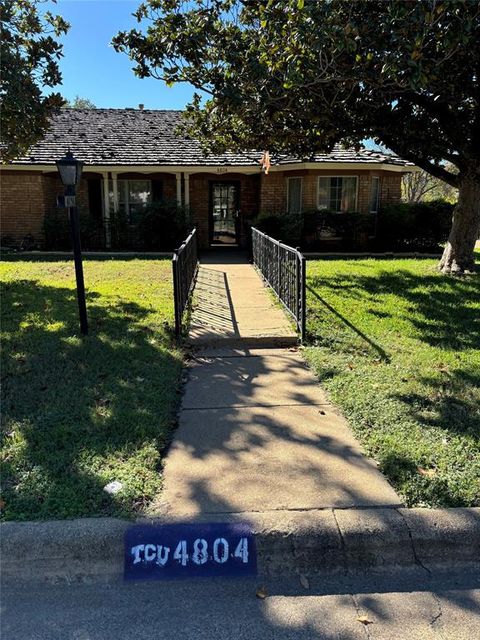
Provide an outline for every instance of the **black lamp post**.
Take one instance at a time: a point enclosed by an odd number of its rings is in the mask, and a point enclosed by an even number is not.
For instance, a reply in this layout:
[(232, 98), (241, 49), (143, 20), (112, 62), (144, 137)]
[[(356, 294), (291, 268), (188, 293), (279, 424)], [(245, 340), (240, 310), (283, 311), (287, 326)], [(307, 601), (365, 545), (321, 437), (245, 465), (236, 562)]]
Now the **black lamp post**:
[(56, 163), (62, 182), (65, 187), (65, 205), (68, 209), (68, 213), (70, 221), (74, 258), (77, 288), (77, 295), (79, 311), (81, 334), (88, 335), (88, 326), (85, 295), (82, 260), (81, 250), (79, 218), (75, 199), (76, 189), (81, 177), (83, 166), (83, 162), (76, 160), (69, 150), (65, 157), (57, 161)]

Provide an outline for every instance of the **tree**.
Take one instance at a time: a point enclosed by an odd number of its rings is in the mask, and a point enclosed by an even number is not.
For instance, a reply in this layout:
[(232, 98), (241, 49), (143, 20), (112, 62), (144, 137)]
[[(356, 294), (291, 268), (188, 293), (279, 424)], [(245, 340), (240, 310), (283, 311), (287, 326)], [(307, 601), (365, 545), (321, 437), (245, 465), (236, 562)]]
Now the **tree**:
[(62, 46), (52, 36), (58, 37), (68, 31), (69, 25), (63, 18), (48, 11), (42, 14), (39, 7), (45, 0), (2, 0), (0, 33), (1, 41), (0, 49), (2, 72), (0, 95), (0, 104), (2, 116), (1, 140), (2, 148), (2, 161), (7, 162), (25, 153), (29, 147), (42, 138), (49, 125), (50, 118), (62, 105), (64, 101), (60, 94), (55, 92), (44, 95), (43, 90), (47, 87), (53, 87), (61, 83), (61, 75), (57, 61), (62, 57)]
[[(402, 179), (402, 187), (403, 201), (411, 203), (423, 202), (431, 200), (442, 199), (452, 203), (456, 203), (458, 199), (458, 194), (456, 189), (446, 182), (435, 177), (423, 170), (420, 170), (405, 174)], [(446, 167), (450, 172), (455, 173), (455, 168), (450, 165)]]
[(417, 203), (425, 200), (425, 196), (435, 188), (438, 181), (435, 177), (423, 170), (418, 171), (406, 174), (402, 177), (402, 199), (408, 203)]
[(89, 99), (80, 97), (81, 96), (76, 95), (72, 101), (67, 100), (64, 106), (69, 108), (84, 109), (95, 109), (96, 105)]
[[(135, 63), (134, 72), (141, 77), (153, 76), (168, 83), (187, 81), (210, 96), (205, 102), (197, 93), (186, 111), (188, 121), (183, 130), (202, 139), (207, 150), (261, 148), (276, 152), (299, 153), (306, 157), (314, 152), (331, 150), (337, 141), (358, 145), (362, 139), (373, 138), (436, 177), (459, 189), (459, 202), (455, 208), (450, 235), (439, 267), (447, 273), (473, 269), (473, 250), (480, 219), (480, 4), (475, 0), (430, 0), (380, 2), (329, 0), (145, 0), (135, 12), (142, 27), (118, 34), (112, 42), (117, 51), (126, 51)], [(443, 164), (448, 160), (459, 172), (449, 172)]]

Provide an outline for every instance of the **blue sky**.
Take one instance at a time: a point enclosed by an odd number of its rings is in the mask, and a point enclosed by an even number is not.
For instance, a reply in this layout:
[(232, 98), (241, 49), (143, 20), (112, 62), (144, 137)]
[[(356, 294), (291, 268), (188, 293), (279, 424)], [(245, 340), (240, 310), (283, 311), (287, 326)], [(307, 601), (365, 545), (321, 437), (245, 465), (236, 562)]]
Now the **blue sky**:
[(140, 5), (140, 0), (59, 0), (56, 4), (49, 2), (43, 6), (63, 16), (71, 25), (68, 34), (61, 39), (64, 45), (64, 57), (59, 61), (64, 83), (57, 88), (63, 96), (71, 101), (76, 95), (92, 100), (97, 107), (136, 107), (142, 102), (146, 108), (171, 109), (182, 109), (189, 101), (193, 93), (193, 87), (183, 84), (169, 88), (159, 80), (151, 79), (139, 79), (133, 74), (131, 62), (126, 54), (116, 53), (109, 43), (119, 30), (126, 30), (138, 25), (131, 13)]
[[(183, 109), (192, 97), (194, 89), (191, 85), (181, 84), (168, 88), (163, 82), (151, 78), (139, 79), (133, 74), (131, 62), (126, 54), (116, 53), (109, 43), (119, 30), (126, 30), (139, 25), (132, 15), (141, 0), (58, 0), (56, 4), (49, 0), (43, 7), (63, 16), (71, 25), (69, 32), (62, 39), (64, 56), (59, 62), (64, 82), (56, 88), (67, 100), (73, 100), (77, 96), (90, 99), (97, 107), (114, 108), (137, 107), (141, 102), (148, 109)], [(372, 141), (367, 141), (366, 146), (373, 146)]]

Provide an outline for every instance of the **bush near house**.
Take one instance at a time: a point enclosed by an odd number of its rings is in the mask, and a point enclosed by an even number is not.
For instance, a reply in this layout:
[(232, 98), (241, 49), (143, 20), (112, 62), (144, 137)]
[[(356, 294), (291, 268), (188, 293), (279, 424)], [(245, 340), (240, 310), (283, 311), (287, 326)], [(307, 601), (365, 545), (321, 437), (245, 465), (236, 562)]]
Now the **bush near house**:
[(438, 251), (440, 244), (447, 240), (451, 224), (454, 205), (443, 200), (436, 200), (431, 202), (415, 203), (401, 203), (384, 207), (378, 215), (377, 230), (375, 242), (375, 246), (380, 249), (406, 251)]
[(154, 250), (172, 250), (176, 248), (185, 240), (192, 228), (192, 220), (191, 213), (188, 207), (179, 207), (176, 202), (157, 202), (146, 208), (143, 215), (138, 224), (138, 238), (144, 248)]
[(480, 279), (475, 275), (462, 278), (447, 278), (436, 270), (436, 260), (412, 260), (345, 259), (308, 261), (307, 266), (307, 328), (311, 345), (305, 351), (307, 359), (334, 401), (344, 412), (367, 453), (371, 455), (409, 506), (449, 507), (480, 506)]
[[(43, 225), (45, 241), (44, 248), (48, 251), (71, 251), (72, 245), (68, 215), (65, 209), (53, 209), (46, 213)], [(102, 221), (94, 218), (86, 211), (80, 209), (79, 212), (81, 243), (84, 250), (102, 250), (105, 245), (105, 233)]]
[(263, 232), (277, 239), (286, 240), (290, 245), (299, 246), (305, 250), (326, 250), (330, 249), (350, 251), (355, 250), (426, 252), (440, 252), (440, 245), (447, 240), (454, 206), (446, 201), (438, 200), (430, 202), (410, 204), (404, 203), (386, 206), (378, 214), (342, 213), (313, 210), (295, 214), (284, 213), (276, 215), (265, 213), (258, 216), (253, 224)]
[[(153, 202), (145, 208), (130, 221), (120, 212), (111, 215), (108, 227), (111, 250), (152, 251), (172, 251), (185, 239), (192, 227), (190, 210), (186, 207), (177, 206), (176, 201)], [(54, 209), (47, 214), (44, 221), (45, 245), (46, 250), (71, 250), (70, 228), (67, 215), (64, 209)], [(103, 220), (92, 217), (88, 211), (80, 210), (80, 224), (82, 248), (86, 250), (104, 250), (106, 246), (106, 239), (107, 229)]]
[[(24, 520), (106, 515), (129, 516), (144, 511), (161, 487), (162, 456), (170, 437), (180, 396), (183, 355), (173, 341), (173, 307), (171, 261), (167, 259), (97, 259), (84, 261), (90, 334), (83, 338), (79, 334), (74, 268), (71, 260), (36, 258), (25, 259), (20, 256), (5, 259), (0, 266), (2, 292), (2, 445), (0, 456), (2, 483), (1, 513), (4, 519)], [(114, 494), (107, 493), (103, 487), (115, 480), (121, 483), (121, 490)]]

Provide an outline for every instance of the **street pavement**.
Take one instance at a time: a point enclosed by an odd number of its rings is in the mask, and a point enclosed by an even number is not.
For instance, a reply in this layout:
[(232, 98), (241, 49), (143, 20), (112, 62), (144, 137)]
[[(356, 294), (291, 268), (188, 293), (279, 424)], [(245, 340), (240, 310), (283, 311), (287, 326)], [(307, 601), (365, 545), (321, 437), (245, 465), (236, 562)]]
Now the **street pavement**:
[[(474, 640), (480, 637), (480, 575), (464, 571), (436, 577), (427, 576), (423, 570), (413, 574), (405, 572), (387, 576), (352, 579), (291, 579), (262, 581), (257, 579), (179, 581), (138, 583), (53, 585), (20, 583), (5, 586), (2, 593), (1, 640), (239, 640), (300, 640), (304, 639), (341, 640)], [(255, 595), (261, 586), (264, 600)]]

